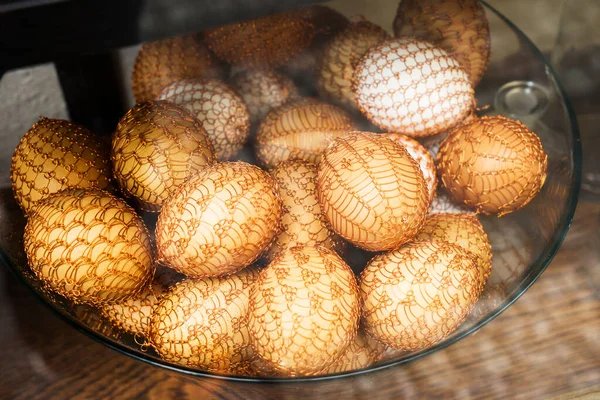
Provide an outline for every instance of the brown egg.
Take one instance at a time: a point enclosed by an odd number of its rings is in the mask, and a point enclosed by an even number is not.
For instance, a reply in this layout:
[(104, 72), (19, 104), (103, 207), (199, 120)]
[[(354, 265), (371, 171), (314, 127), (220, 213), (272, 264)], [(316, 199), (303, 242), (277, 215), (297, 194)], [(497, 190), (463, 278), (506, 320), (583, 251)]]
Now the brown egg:
[(486, 117), (461, 125), (451, 132), (441, 146), (437, 159), (438, 173), (442, 183), (453, 198), (475, 208), (478, 213), (503, 215), (518, 210), (528, 203), (541, 189), (546, 178), (547, 158), (539, 138), (522, 123), (502, 116)]
[(23, 211), (28, 215), (33, 204), (51, 194), (69, 188), (95, 188), (112, 190), (110, 161), (108, 153), (96, 136), (83, 126), (63, 120), (41, 117), (21, 139), (14, 152), (10, 172), (10, 176), (14, 197)]
[(375, 256), (367, 265), (361, 276), (360, 290), (363, 303), (362, 320), (367, 333), (386, 346), (404, 350), (420, 350), (436, 344), (454, 331), (470, 312), (481, 293), (480, 272), (473, 257), (459, 246), (439, 241), (411, 243), (391, 252)]
[(241, 97), (226, 84), (218, 80), (180, 80), (165, 87), (159, 96), (161, 100), (166, 100), (183, 106), (200, 120), (210, 139), (219, 160), (230, 160), (242, 149), (250, 134), (250, 117), (247, 106)]
[(418, 37), (429, 41), (437, 45), (456, 58), (460, 65), (466, 72), (473, 87), (479, 83), (487, 67), (489, 61), (491, 44), (489, 23), (482, 5), (478, 0), (402, 0), (399, 5), (394, 23), (394, 30), (397, 37), (406, 35)]
[(278, 163), (290, 159), (302, 159), (314, 163), (318, 163), (325, 148), (337, 137), (343, 136), (356, 128), (350, 116), (343, 110), (335, 106), (310, 99), (303, 99), (280, 107), (269, 113), (260, 126), (257, 132), (256, 155), (260, 162), (267, 167), (272, 167)]
[(112, 138), (112, 148), (111, 155), (114, 175), (125, 195), (136, 199), (144, 211), (158, 212), (163, 204), (188, 177), (215, 161), (212, 145), (202, 125), (189, 111), (175, 104), (163, 101), (137, 103), (120, 121)]
[(122, 200), (104, 191), (97, 189), (67, 189), (39, 201), (31, 210), (24, 234), (24, 247), (30, 267), (46, 289), (57, 293), (77, 303), (85, 303), (93, 305), (130, 298), (139, 293), (150, 281), (154, 272), (154, 256), (150, 235), (140, 217)]
[(257, 355), (275, 371), (286, 376), (302, 376), (315, 375), (327, 367), (336, 359), (341, 356), (357, 334), (360, 306), (356, 279), (351, 269), (334, 251), (321, 247), (294, 247), (278, 256), (272, 263), (260, 272), (257, 283), (251, 291), (250, 298), (249, 328), (252, 346)]
[(388, 132), (402, 133), (412, 137), (432, 136), (457, 124), (474, 108), (474, 92), (466, 74), (453, 57), (443, 50), (428, 42), (410, 37), (404, 37), (391, 40), (371, 48), (359, 62), (355, 69), (353, 86), (360, 111), (374, 124)]
[(218, 62), (202, 42), (202, 34), (191, 34), (172, 38), (168, 38), (143, 44), (138, 53), (136, 58), (132, 76), (132, 86), (135, 99), (138, 103), (157, 99), (162, 89), (173, 82), (185, 79), (220, 78), (223, 74)]
[(258, 123), (263, 120), (268, 113), (273, 109), (289, 101), (299, 97), (298, 89), (290, 78), (273, 70), (263, 69), (246, 69), (236, 74), (229, 82), (231, 86), (246, 103), (251, 119), (253, 123)]
[(366, 250), (372, 251), (391, 250), (412, 239), (422, 226), (429, 203), (429, 195), (420, 167), (401, 145), (380, 135), (366, 132), (353, 132), (346, 136), (337, 139), (327, 149), (319, 166), (317, 195), (323, 212), (335, 232), (348, 241)]
[(342, 356), (321, 373), (326, 374), (331, 374), (358, 370), (366, 368), (382, 358), (385, 350), (384, 346), (373, 339), (366, 335), (363, 329), (359, 329), (357, 334)]
[(321, 212), (321, 208), (318, 202), (316, 193), (317, 175), (317, 166), (307, 161), (301, 160), (289, 160), (278, 164), (270, 172), (278, 184), (279, 194), (283, 204), (283, 214), (281, 219), (282, 231), (268, 251), (266, 258), (270, 261), (280, 252), (288, 248), (302, 245), (313, 246), (321, 245), (334, 250), (341, 248), (341, 240), (328, 228), (325, 218)]
[(162, 296), (152, 316), (150, 327), (149, 341), (163, 359), (169, 362), (192, 367), (198, 367), (213, 372), (232, 372), (237, 370), (240, 364), (251, 359), (253, 355), (248, 329), (248, 310), (250, 289), (256, 284), (258, 273), (256, 269), (249, 267), (233, 275), (222, 277), (215, 277), (203, 279), (188, 279), (177, 284), (166, 294)]
[(418, 164), (425, 180), (430, 197), (430, 201), (432, 201), (436, 194), (437, 184), (437, 173), (434, 159), (424, 146), (415, 140), (402, 134), (392, 133), (385, 133), (381, 135), (395, 141), (405, 147), (406, 150), (409, 154)]
[(248, 67), (276, 67), (283, 64), (292, 57), (300, 52), (309, 45), (314, 35), (314, 30), (309, 19), (309, 13), (304, 9), (275, 14), (252, 20), (235, 23), (205, 31), (205, 43), (221, 60), (234, 65), (240, 65)]
[(229, 274), (236, 272), (255, 261), (279, 233), (282, 210), (282, 205), (274, 179), (266, 172), (255, 166), (242, 162), (213, 163), (186, 181), (164, 205), (157, 222), (156, 236), (159, 258), (164, 264), (192, 278), (199, 278)]
[(475, 214), (475, 211), (464, 204), (458, 202), (453, 199), (442, 189), (438, 188), (435, 196), (430, 206), (428, 211), (428, 215), (438, 214), (443, 213), (466, 214)]
[(354, 93), (352, 89), (352, 80), (355, 68), (362, 56), (372, 47), (386, 40), (391, 38), (387, 32), (377, 25), (361, 17), (355, 19), (342, 31), (333, 38), (325, 48), (319, 63), (317, 78), (317, 83), (321, 96), (351, 110), (357, 109)]
[(428, 216), (423, 227), (416, 236), (415, 240), (429, 241), (434, 240), (444, 241), (461, 247), (474, 255), (480, 270), (481, 286), (484, 287), (491, 272), (492, 264), (492, 250), (486, 232), (476, 216), (471, 214), (440, 213)]

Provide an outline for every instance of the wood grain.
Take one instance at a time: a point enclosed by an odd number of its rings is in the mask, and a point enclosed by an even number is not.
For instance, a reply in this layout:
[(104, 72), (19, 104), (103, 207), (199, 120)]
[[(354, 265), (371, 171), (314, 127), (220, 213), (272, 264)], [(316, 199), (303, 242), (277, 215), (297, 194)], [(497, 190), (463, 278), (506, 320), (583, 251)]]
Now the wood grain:
[(237, 383), (214, 379), (189, 379), (137, 361), (120, 354), (79, 333), (56, 317), (33, 297), (26, 288), (9, 275), (5, 268), (0, 268), (0, 350), (2, 370), (0, 377), (0, 398), (21, 399), (59, 399), (116, 398), (120, 399), (263, 398), (327, 398), (376, 399), (421, 397), (435, 398), (562, 398), (600, 398), (600, 233), (600, 204), (580, 203), (574, 223), (565, 243), (548, 269), (527, 293), (502, 315), (475, 334), (448, 348), (416, 362), (356, 377), (311, 383), (285, 384), (259, 384)]

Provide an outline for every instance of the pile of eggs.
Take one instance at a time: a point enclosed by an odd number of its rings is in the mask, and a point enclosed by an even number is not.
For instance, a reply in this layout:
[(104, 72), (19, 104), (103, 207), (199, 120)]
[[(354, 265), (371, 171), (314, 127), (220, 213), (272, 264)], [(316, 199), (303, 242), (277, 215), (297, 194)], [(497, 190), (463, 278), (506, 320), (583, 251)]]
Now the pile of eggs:
[[(488, 22), (477, 0), (402, 1), (394, 25), (395, 36), (361, 17), (350, 20), (328, 7), (316, 6), (143, 45), (136, 60), (132, 84), (137, 103), (118, 122), (108, 149), (88, 129), (67, 121), (42, 118), (21, 139), (12, 159), (11, 180), (15, 197), (27, 218), (23, 242), (30, 267), (45, 289), (76, 303), (95, 307), (116, 327), (131, 334), (166, 361), (211, 372), (248, 376), (286, 377), (319, 375), (365, 368), (389, 353), (422, 350), (443, 340), (466, 319), (481, 295), (492, 269), (492, 249), (477, 214), (502, 215), (521, 209), (542, 189), (546, 175), (547, 159), (538, 136), (521, 123), (501, 116), (476, 117), (474, 89), (486, 69), (490, 47)], [(371, 259), (357, 268), (350, 258), (359, 248)]]

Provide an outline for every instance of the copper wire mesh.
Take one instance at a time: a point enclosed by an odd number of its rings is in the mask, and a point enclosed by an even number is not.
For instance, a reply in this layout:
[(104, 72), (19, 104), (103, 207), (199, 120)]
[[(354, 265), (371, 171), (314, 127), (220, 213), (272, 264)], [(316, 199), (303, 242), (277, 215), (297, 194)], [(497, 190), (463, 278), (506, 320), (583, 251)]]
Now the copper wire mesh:
[(357, 332), (360, 307), (356, 279), (351, 269), (334, 251), (321, 247), (294, 247), (281, 254), (259, 274), (258, 280), (250, 295), (250, 311), (249, 326), (252, 345), (257, 355), (277, 372), (287, 376), (315, 375), (328, 366), (343, 353), (354, 338)]
[(196, 172), (215, 161), (212, 145), (202, 125), (190, 112), (179, 106), (163, 101), (139, 103), (129, 110), (120, 121), (113, 135), (111, 157), (115, 178), (126, 196), (136, 198), (145, 211), (158, 212), (164, 201), (171, 196), (182, 182)]
[(473, 87), (478, 84), (487, 68), (490, 57), (491, 43), (489, 23), (481, 3), (477, 0), (402, 0), (399, 5), (394, 23), (394, 31), (397, 37), (406, 35), (418, 37), (433, 42), (456, 58), (460, 65), (466, 72)]
[(345, 111), (338, 107), (310, 99), (304, 99), (281, 106), (269, 113), (260, 126), (257, 132), (256, 155), (260, 162), (267, 167), (271, 167), (282, 161), (290, 159), (301, 159), (318, 164), (324, 149), (336, 138), (344, 135), (356, 128), (352, 119)]
[(319, 166), (318, 177), (318, 197), (323, 213), (336, 233), (357, 246), (370, 251), (391, 250), (410, 240), (422, 226), (429, 203), (429, 197), (423, 176), (416, 161), (408, 154), (403, 146), (380, 135), (364, 132), (353, 132), (347, 136), (337, 139), (327, 149)]
[(373, 123), (385, 131), (402, 133), (412, 137), (419, 137), (433, 135), (458, 124), (470, 112), (474, 105), (474, 92), (466, 74), (454, 58), (444, 51), (428, 42), (410, 37), (404, 37), (388, 41), (371, 48), (359, 62), (355, 70), (353, 86), (360, 111)]
[(365, 334), (364, 330), (360, 327), (354, 339), (341, 356), (322, 373), (330, 374), (356, 370), (365, 368), (382, 358), (385, 350), (384, 346)]
[(362, 273), (360, 290), (363, 303), (362, 320), (367, 333), (385, 345), (403, 350), (418, 350), (433, 345), (447, 336), (464, 320), (480, 296), (482, 289), (478, 275), (479, 271), (474, 258), (460, 247), (446, 242), (432, 241), (411, 243), (391, 252), (375, 256)]
[(136, 295), (148, 284), (154, 273), (154, 256), (150, 236), (140, 217), (124, 201), (98, 189), (68, 189), (43, 199), (32, 208), (24, 233), (24, 246), (30, 267), (47, 290), (54, 291), (75, 302), (94, 305), (126, 299)]
[(282, 207), (275, 181), (269, 174), (259, 168), (243, 162), (215, 163), (188, 179), (164, 205), (157, 222), (156, 231), (156, 241), (161, 262), (190, 277), (199, 278), (233, 273), (254, 262), (279, 233)]
[(141, 48), (136, 58), (132, 75), (132, 88), (136, 103), (155, 100), (163, 88), (172, 82), (184, 79), (205, 78), (220, 78), (224, 75), (214, 57), (202, 42), (202, 34), (193, 34), (171, 38), (167, 38), (157, 41), (145, 43)]
[(475, 208), (478, 213), (503, 215), (519, 209), (528, 203), (540, 190), (546, 178), (547, 158), (539, 138), (522, 123), (502, 116), (486, 117), (458, 126), (442, 144), (437, 158), (439, 178), (444, 186), (453, 198)]
[(159, 98), (183, 106), (198, 118), (202, 124), (209, 137), (219, 160), (230, 160), (240, 151), (247, 140), (250, 133), (250, 116), (244, 100), (232, 89), (226, 84), (218, 80), (212, 79), (210, 80), (182, 80), (174, 82), (165, 87), (160, 94)]
[(33, 204), (51, 194), (67, 188), (89, 188), (112, 189), (110, 160), (108, 153), (95, 135), (83, 126), (64, 120), (41, 117), (21, 139), (14, 152), (11, 165), (10, 176), (14, 196), (22, 210), (28, 215)]
[(177, 284), (166, 294), (162, 296), (152, 316), (150, 330), (150, 342), (162, 358), (170, 362), (193, 367), (199, 367), (208, 371), (230, 373), (246, 369), (243, 364), (252, 359), (253, 355), (248, 329), (248, 317), (249, 293), (259, 273), (254, 267), (248, 267), (231, 276), (206, 278), (201, 280), (187, 279)]

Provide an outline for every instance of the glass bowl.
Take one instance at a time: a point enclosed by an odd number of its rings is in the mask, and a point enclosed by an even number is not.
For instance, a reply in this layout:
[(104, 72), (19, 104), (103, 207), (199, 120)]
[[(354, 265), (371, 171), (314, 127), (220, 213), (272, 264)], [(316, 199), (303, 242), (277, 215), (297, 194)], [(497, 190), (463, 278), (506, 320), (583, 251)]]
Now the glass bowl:
[[(548, 176), (542, 191), (529, 205), (518, 211), (503, 217), (480, 217), (493, 248), (493, 266), (490, 279), (480, 300), (466, 321), (445, 340), (425, 350), (414, 352), (390, 352), (380, 361), (364, 369), (329, 375), (301, 378), (259, 378), (217, 375), (163, 361), (151, 350), (139, 344), (137, 338), (113, 328), (94, 308), (74, 304), (59, 296), (53, 296), (43, 292), (27, 265), (22, 242), (25, 218), (14, 200), (10, 186), (3, 186), (0, 191), (0, 255), (3, 262), (38, 298), (69, 324), (97, 341), (126, 355), (187, 377), (212, 377), (240, 381), (300, 381), (328, 379), (359, 374), (409, 362), (446, 347), (475, 332), (505, 310), (529, 288), (547, 267), (560, 246), (569, 228), (577, 202), (581, 176), (581, 149), (575, 117), (568, 100), (556, 76), (539, 50), (517, 27), (490, 6), (484, 3), (491, 28), (492, 38), (492, 55), (488, 70), (475, 91), (481, 114), (491, 115), (500, 114), (521, 120), (538, 134), (548, 155)], [(371, 19), (369, 13), (388, 14), (373, 5), (365, 1), (351, 2), (349, 14), (364, 13)], [(359, 264), (365, 260), (365, 254), (354, 254), (351, 264)], [(394, 15), (397, 1), (391, 0), (386, 3)], [(3, 162), (1, 174), (9, 176), (8, 162)], [(155, 220), (154, 216), (143, 214), (151, 227)]]

